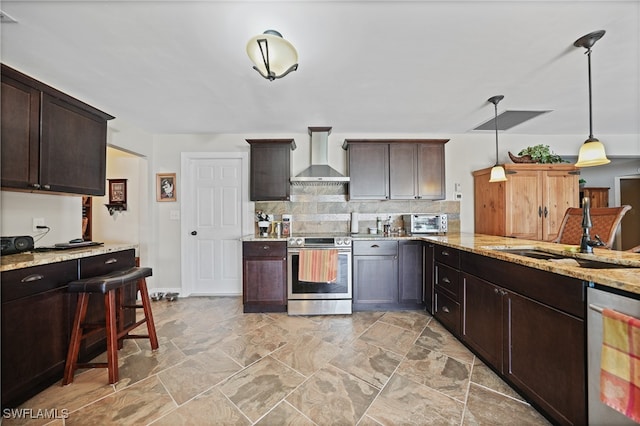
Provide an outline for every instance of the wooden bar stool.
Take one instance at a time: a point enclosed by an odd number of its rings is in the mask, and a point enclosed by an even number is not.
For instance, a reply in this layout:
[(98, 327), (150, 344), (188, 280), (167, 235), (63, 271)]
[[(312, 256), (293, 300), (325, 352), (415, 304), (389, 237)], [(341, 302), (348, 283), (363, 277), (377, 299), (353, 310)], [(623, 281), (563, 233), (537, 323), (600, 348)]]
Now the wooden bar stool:
[[(62, 385), (73, 383), (74, 373), (78, 368), (108, 368), (109, 383), (114, 385), (119, 379), (117, 350), (121, 348), (124, 339), (135, 338), (149, 338), (153, 351), (159, 347), (145, 278), (152, 275), (152, 269), (147, 267), (132, 267), (127, 269), (116, 271), (103, 275), (74, 281), (69, 284), (69, 292), (78, 293), (78, 302), (75, 314)], [(105, 329), (107, 338), (107, 363), (78, 363), (78, 356), (82, 340)], [(95, 324), (85, 323), (89, 299), (91, 293), (100, 293), (104, 295), (105, 311), (105, 323)], [(127, 285), (136, 285), (141, 297), (142, 305), (123, 306), (122, 289)], [(144, 317), (129, 326), (124, 326), (123, 312), (124, 308), (143, 308)], [(133, 335), (128, 333), (146, 322), (148, 335)]]

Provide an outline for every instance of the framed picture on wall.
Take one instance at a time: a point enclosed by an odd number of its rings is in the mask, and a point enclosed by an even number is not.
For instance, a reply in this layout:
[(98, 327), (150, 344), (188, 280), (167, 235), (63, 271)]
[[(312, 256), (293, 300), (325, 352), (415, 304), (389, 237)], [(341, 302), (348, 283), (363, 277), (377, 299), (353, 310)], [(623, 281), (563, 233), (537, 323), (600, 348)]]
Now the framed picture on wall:
[(127, 204), (127, 179), (108, 179), (109, 183), (109, 204)]
[(174, 202), (177, 200), (176, 193), (176, 173), (157, 173), (156, 176), (156, 195), (157, 201), (162, 202)]

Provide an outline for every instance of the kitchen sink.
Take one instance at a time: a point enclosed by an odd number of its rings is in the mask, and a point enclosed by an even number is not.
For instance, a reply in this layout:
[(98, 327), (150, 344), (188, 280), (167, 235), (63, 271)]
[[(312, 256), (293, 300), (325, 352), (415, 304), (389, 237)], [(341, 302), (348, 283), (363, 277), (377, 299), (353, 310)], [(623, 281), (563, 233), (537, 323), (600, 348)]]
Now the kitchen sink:
[(549, 252), (535, 248), (524, 247), (518, 248), (511, 247), (509, 248), (491, 248), (494, 250), (504, 253), (508, 253), (531, 258), (550, 261), (568, 265), (591, 269), (630, 269), (638, 268), (637, 267), (598, 260), (567, 256)]

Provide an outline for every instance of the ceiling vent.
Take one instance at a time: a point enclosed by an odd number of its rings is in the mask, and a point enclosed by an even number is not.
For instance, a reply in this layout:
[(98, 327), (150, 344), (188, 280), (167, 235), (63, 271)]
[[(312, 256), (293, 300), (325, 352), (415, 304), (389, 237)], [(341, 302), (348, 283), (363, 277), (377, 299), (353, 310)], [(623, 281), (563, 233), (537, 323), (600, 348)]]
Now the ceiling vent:
[[(538, 111), (508, 110), (501, 113), (497, 116), (497, 130), (507, 130), (545, 113), (552, 112), (549, 110)], [(496, 129), (495, 118), (490, 119), (472, 130), (488, 130), (495, 131)]]
[(291, 184), (296, 186), (309, 185), (342, 185), (348, 183), (350, 178), (343, 175), (328, 165), (328, 136), (331, 131), (331, 127), (308, 127), (311, 138), (311, 166), (290, 179)]

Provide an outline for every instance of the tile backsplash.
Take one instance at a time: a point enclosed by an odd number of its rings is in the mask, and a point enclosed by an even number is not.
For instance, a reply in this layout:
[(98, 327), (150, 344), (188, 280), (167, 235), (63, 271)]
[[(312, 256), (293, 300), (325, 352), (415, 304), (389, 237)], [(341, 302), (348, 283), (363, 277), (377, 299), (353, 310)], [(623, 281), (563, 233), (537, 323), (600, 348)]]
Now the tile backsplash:
[(281, 220), (282, 214), (292, 214), (292, 233), (350, 233), (351, 212), (357, 212), (359, 219), (359, 233), (365, 233), (368, 227), (375, 226), (377, 217), (385, 219), (390, 216), (392, 223), (392, 227), (400, 227), (402, 223), (402, 215), (413, 213), (446, 213), (448, 217), (448, 226), (449, 232), (460, 232), (460, 201), (400, 200), (376, 201), (348, 200), (347, 185), (337, 185), (335, 186), (292, 186), (290, 201), (264, 201), (255, 202), (255, 211), (260, 210), (275, 216), (275, 220)]

